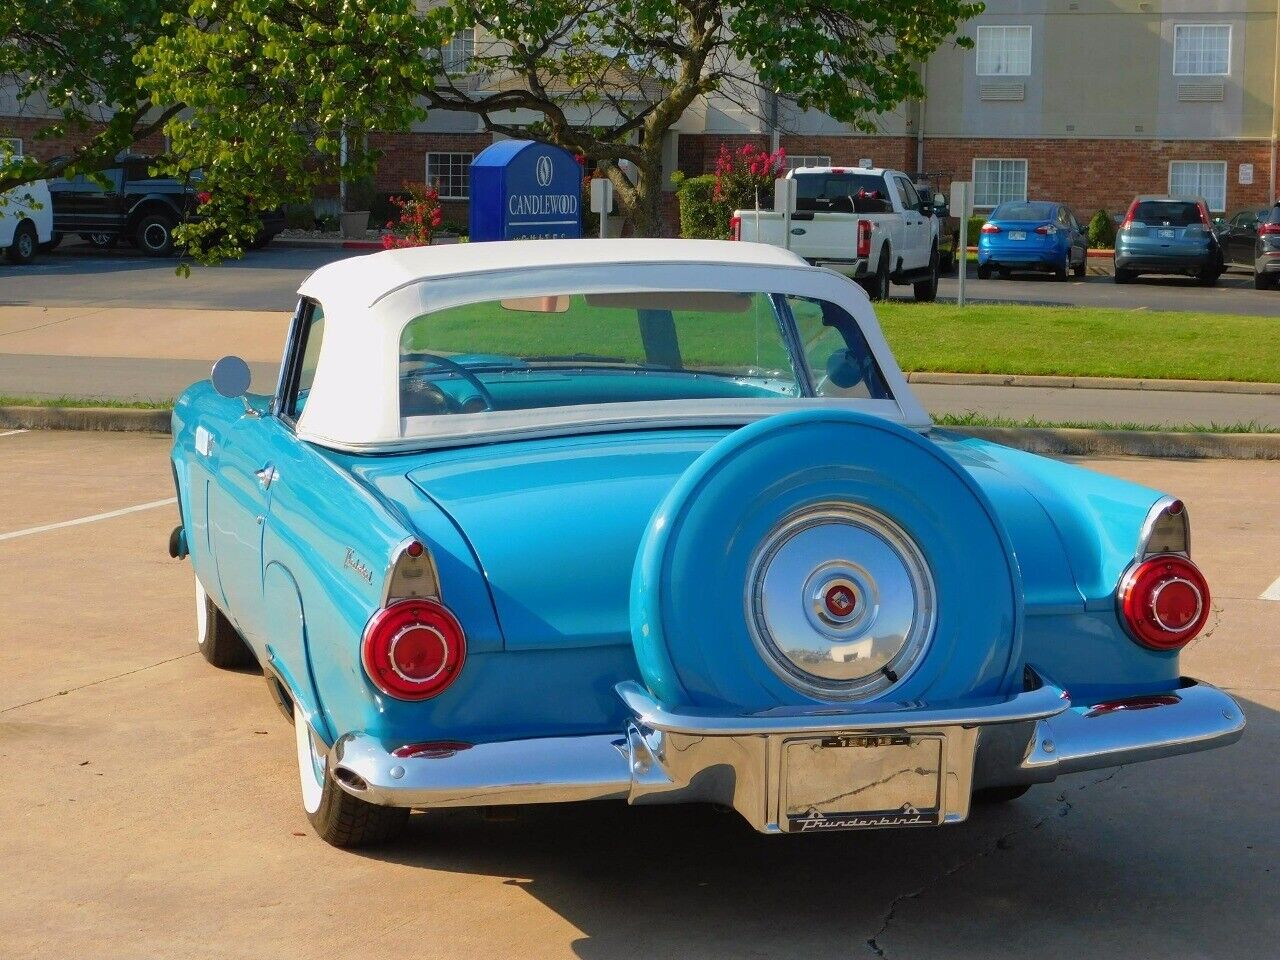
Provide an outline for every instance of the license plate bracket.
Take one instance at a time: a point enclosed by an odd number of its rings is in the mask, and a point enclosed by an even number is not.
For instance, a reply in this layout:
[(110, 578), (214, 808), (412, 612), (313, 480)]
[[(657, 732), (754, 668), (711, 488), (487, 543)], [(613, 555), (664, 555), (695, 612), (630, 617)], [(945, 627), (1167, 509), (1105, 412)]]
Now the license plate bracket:
[(942, 823), (946, 749), (945, 737), (938, 734), (849, 734), (789, 739), (782, 744), (780, 821), (787, 832), (806, 832), (912, 826), (933, 826)]

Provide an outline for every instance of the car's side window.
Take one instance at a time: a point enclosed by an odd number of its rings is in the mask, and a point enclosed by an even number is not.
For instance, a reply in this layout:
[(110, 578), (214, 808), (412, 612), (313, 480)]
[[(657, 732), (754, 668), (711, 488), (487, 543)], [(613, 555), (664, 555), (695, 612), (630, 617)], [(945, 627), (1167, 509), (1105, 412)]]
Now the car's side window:
[(912, 210), (920, 210), (920, 199), (918, 194), (914, 187), (906, 177), (897, 177), (896, 182), (901, 195), (904, 208)]
[(816, 395), (822, 397), (877, 399), (892, 399), (892, 394), (857, 322), (848, 312), (834, 303), (789, 295), (786, 302), (795, 322), (798, 337), (806, 358)]
[(284, 414), (287, 419), (296, 420), (303, 411), (314, 379), (324, 333), (325, 323), (323, 306), (310, 300), (305, 306), (294, 354), (291, 358), (290, 383), (286, 391)]

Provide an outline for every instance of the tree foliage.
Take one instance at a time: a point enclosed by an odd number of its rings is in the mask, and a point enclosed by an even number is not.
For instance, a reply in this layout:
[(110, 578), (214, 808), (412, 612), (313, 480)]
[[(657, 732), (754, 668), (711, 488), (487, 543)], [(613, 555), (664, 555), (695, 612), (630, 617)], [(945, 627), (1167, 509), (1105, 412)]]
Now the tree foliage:
[(43, 178), (101, 169), (113, 163), (118, 152), (161, 128), (181, 108), (171, 99), (160, 109), (153, 109), (148, 93), (137, 86), (141, 68), (133, 60), (138, 49), (157, 38), (164, 13), (185, 8), (185, 0), (18, 0), (0, 5), (0, 81), (14, 89), (19, 102), (33, 116), (49, 115), (36, 137), (85, 139), (84, 145), (58, 161), (38, 160), (27, 152), (21, 159), (10, 153), (0, 157), (0, 192)]
[[(399, 0), (195, 0), (188, 15), (145, 53), (146, 85), (158, 103), (184, 102), (192, 109), (167, 127), (176, 151), (188, 166), (203, 166), (208, 181), (246, 191), (256, 176), (267, 184), (264, 193), (278, 200), (334, 175), (338, 132), (402, 129), (426, 107), (475, 114), (488, 132), (521, 137), (535, 135), (580, 154), (612, 180), (621, 209), (639, 233), (657, 233), (661, 224), (663, 138), (699, 98), (715, 93), (755, 116), (793, 116), (814, 107), (866, 131), (874, 131), (878, 115), (923, 92), (916, 67), (982, 5), (958, 0), (739, 0), (731, 5), (709, 0), (448, 0), (428, 6)], [(209, 210), (206, 241), (223, 227), (230, 243), (240, 234), (234, 209), (226, 206)], [(474, 31), (474, 49), (463, 61), (455, 47), (447, 61), (442, 48), (459, 31)], [(347, 161), (352, 170), (367, 169), (370, 158), (359, 150)]]

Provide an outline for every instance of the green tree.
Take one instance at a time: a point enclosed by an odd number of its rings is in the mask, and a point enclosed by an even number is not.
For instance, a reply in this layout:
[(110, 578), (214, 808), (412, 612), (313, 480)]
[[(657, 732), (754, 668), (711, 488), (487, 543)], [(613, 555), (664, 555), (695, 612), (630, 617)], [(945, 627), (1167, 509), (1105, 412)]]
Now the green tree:
[[(786, 4), (748, 0), (727, 4), (705, 0), (446, 0), (422, 10), (411, 0), (195, 0), (187, 17), (143, 55), (151, 73), (145, 82), (158, 103), (185, 102), (191, 110), (167, 124), (176, 151), (188, 165), (202, 165), (209, 180), (247, 183), (252, 165), (268, 175), (269, 193), (301, 186), (326, 168), (332, 178), (338, 129), (401, 129), (426, 108), (474, 113), (487, 131), (522, 138), (533, 134), (581, 154), (613, 181), (619, 205), (639, 234), (656, 234), (661, 227), (663, 137), (699, 97), (715, 93), (762, 117), (779, 109), (819, 109), (871, 133), (879, 114), (923, 92), (916, 67), (983, 5), (963, 0), (794, 0)], [(235, 234), (235, 210), (209, 210), (208, 228), (219, 218)], [(445, 45), (462, 31), (474, 31), (474, 49)], [(357, 149), (347, 165), (366, 169), (371, 158)]]
[(0, 156), (0, 192), (37, 180), (74, 172), (90, 172), (110, 165), (118, 152), (156, 131), (182, 108), (173, 101), (154, 109), (149, 94), (137, 86), (141, 68), (134, 61), (137, 50), (157, 38), (165, 11), (185, 8), (184, 0), (20, 0), (0, 5), (0, 78), (14, 89), (20, 105), (31, 105), (33, 115), (51, 115), (36, 135), (36, 139), (67, 136), (85, 141), (67, 157), (41, 161), (28, 154), (18, 159), (10, 150)]

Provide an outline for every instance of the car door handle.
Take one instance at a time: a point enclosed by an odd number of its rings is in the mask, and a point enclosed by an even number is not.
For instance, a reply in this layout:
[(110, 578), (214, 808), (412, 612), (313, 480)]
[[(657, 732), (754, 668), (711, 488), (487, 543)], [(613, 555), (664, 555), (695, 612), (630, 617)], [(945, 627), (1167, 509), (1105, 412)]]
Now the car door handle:
[(268, 464), (259, 470), (254, 471), (259, 483), (263, 490), (268, 490), (272, 484), (278, 477), (278, 473), (272, 464)]

